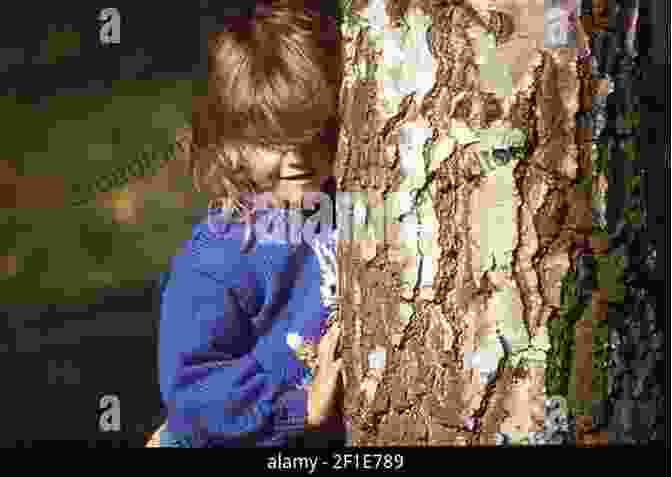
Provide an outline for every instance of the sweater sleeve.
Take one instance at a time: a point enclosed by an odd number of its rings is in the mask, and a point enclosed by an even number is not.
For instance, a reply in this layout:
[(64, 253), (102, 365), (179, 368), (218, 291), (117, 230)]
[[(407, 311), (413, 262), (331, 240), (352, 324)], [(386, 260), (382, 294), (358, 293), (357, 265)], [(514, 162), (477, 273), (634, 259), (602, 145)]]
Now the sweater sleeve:
[(254, 337), (250, 315), (242, 309), (235, 291), (208, 275), (188, 266), (173, 268), (163, 295), (159, 339), (159, 366), (161, 394), (169, 412), (169, 431), (191, 436), (194, 446), (242, 447), (265, 445), (284, 445), (290, 437), (304, 432), (306, 409), (306, 392), (301, 389), (291, 388), (269, 374), (259, 363), (253, 355)]

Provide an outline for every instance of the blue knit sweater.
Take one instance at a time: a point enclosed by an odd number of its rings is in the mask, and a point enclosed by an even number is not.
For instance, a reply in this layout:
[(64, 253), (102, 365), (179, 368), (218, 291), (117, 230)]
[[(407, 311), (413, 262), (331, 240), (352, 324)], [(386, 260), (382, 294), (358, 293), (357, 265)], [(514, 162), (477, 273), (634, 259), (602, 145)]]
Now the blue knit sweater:
[[(189, 439), (194, 447), (286, 446), (303, 433), (306, 413), (306, 389), (311, 373), (292, 348), (299, 341), (317, 343), (324, 332), (326, 319), (334, 313), (335, 270), (325, 270), (324, 251), (335, 257), (335, 230), (317, 234), (311, 239), (277, 233), (289, 220), (279, 209), (263, 209), (256, 212), (256, 239), (253, 251), (247, 255), (240, 252), (245, 225), (238, 223), (225, 223), (213, 228), (212, 215), (194, 227), (192, 237), (172, 260), (170, 274), (162, 293), (159, 345), (159, 369), (161, 394), (168, 411), (168, 431)], [(264, 235), (260, 230), (276, 230), (275, 234)]]

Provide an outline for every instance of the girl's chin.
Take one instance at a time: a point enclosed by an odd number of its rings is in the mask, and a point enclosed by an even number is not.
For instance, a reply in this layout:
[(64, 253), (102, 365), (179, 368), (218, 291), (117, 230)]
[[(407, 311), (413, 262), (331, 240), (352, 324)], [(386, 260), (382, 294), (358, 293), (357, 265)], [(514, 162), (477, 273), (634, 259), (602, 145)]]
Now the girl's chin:
[(321, 182), (319, 177), (312, 175), (310, 176), (298, 176), (286, 177), (281, 178), (276, 191), (286, 191), (288, 192), (299, 191), (319, 190)]

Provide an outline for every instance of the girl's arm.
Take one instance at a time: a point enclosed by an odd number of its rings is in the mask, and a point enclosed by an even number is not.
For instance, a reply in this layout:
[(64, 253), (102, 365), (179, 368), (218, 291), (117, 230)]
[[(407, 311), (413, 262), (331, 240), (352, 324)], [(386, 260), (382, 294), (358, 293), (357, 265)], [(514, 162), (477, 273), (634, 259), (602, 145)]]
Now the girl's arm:
[(191, 434), (195, 446), (234, 446), (284, 445), (292, 435), (303, 433), (306, 414), (306, 391), (299, 389), (291, 389), (277, 376), (271, 375), (262, 368), (251, 352), (254, 346), (251, 316), (242, 309), (234, 290), (212, 277), (192, 267), (189, 261), (176, 259), (162, 299), (159, 350), (160, 391), (169, 410), (169, 429), (173, 432)]

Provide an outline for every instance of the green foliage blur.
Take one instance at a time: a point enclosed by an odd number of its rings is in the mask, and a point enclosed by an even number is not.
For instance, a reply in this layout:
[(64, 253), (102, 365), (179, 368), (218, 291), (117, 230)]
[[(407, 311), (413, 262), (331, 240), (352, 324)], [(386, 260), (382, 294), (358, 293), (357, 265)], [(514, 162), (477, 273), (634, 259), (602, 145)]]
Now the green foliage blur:
[[(27, 176), (50, 176), (63, 179), (73, 191), (72, 200), (79, 199), (80, 205), (59, 209), (47, 205), (41, 209), (0, 209), (0, 255), (17, 257), (16, 274), (0, 274), (0, 295), (5, 303), (86, 303), (93, 300), (101, 288), (124, 288), (138, 286), (156, 278), (183, 241), (187, 239), (197, 210), (184, 210), (176, 200), (176, 193), (193, 189), (187, 176), (179, 179), (172, 190), (148, 193), (143, 198), (145, 220), (137, 224), (117, 224), (112, 219), (112, 211), (95, 204), (97, 179), (108, 176), (120, 167), (132, 163), (146, 150), (145, 162), (166, 160), (160, 153), (172, 147), (177, 129), (189, 123), (193, 83), (186, 81), (121, 81), (114, 84), (112, 94), (108, 96), (55, 96), (43, 100), (38, 114), (30, 102), (13, 96), (0, 97), (0, 108), (12, 118), (14, 134), (6, 136), (5, 144), (19, 172)], [(147, 177), (158, 172), (156, 168), (134, 169), (139, 175)], [(124, 176), (121, 182), (112, 185), (111, 191), (122, 187), (134, 178)], [(195, 209), (205, 207), (206, 200), (195, 195)]]

